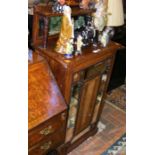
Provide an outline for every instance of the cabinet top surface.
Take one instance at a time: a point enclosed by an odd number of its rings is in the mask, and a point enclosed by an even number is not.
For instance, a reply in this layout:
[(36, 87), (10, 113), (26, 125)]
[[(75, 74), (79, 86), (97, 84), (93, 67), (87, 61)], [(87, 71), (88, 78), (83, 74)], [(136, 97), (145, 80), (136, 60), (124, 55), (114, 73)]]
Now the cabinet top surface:
[(33, 54), (33, 57), (29, 63), (28, 70), (28, 126), (29, 130), (42, 123), (52, 117), (62, 112), (66, 109), (66, 105), (64, 99), (61, 94), (55, 80), (53, 75), (48, 66), (45, 60), (36, 54)]
[(63, 54), (56, 53), (54, 49), (55, 45), (55, 43), (54, 42), (50, 42), (50, 43), (47, 47), (47, 49), (44, 49), (40, 47), (37, 47), (36, 49), (45, 54), (49, 57), (50, 57), (56, 61), (57, 61), (63, 65), (63, 66), (68, 67), (70, 66), (75, 68), (81, 65), (86, 65), (88, 63), (92, 64), (101, 61), (108, 56), (115, 54), (115, 53), (117, 50), (118, 49), (122, 47), (123, 46), (119, 44), (114, 42), (110, 42), (108, 46), (104, 48), (99, 45), (98, 46), (98, 50), (100, 50), (96, 53), (93, 53), (93, 46), (91, 45), (82, 49), (82, 54), (74, 57), (70, 59), (66, 59)]

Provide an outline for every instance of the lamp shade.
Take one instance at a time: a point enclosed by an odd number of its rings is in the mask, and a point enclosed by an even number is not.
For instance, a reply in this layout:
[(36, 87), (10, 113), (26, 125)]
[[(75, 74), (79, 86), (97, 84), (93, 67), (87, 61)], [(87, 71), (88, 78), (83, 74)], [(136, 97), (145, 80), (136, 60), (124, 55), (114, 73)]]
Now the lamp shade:
[(105, 25), (110, 26), (120, 26), (124, 24), (124, 18), (123, 5), (122, 0), (108, 0), (107, 13), (108, 13), (107, 20), (107, 24)]

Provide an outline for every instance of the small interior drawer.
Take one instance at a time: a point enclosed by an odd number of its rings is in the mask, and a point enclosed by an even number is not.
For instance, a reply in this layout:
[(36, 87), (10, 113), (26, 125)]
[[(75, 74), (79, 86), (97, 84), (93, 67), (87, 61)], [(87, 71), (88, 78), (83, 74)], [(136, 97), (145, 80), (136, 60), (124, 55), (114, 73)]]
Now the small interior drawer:
[(28, 138), (28, 146), (30, 147), (41, 141), (41, 140), (45, 138), (51, 134), (52, 134), (61, 129), (61, 128), (65, 128), (66, 120), (66, 112), (64, 112), (60, 114), (51, 119), (46, 121), (46, 122), (35, 128), (31, 131), (29, 131)]
[(100, 62), (102, 63), (99, 63), (90, 67), (85, 70), (85, 79), (96, 76), (97, 75), (101, 74), (106, 70), (106, 66), (105, 66), (104, 62)]
[(65, 133), (63, 129), (59, 130), (61, 131), (58, 131), (50, 136), (49, 136), (44, 140), (34, 146), (30, 148), (29, 149), (29, 153), (27, 154), (32, 155), (46, 155), (47, 152), (51, 149), (55, 148), (64, 143), (65, 135)]

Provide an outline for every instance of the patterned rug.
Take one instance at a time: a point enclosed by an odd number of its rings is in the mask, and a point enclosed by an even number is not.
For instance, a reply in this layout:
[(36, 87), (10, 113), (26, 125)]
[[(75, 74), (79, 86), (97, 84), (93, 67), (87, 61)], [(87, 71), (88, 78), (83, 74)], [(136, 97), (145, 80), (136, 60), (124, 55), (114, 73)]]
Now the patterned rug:
[(103, 153), (100, 155), (125, 155), (126, 153), (126, 134), (125, 134), (119, 139), (111, 146)]
[(125, 84), (121, 86), (109, 92), (108, 92), (106, 100), (106, 104), (107, 103), (111, 104), (117, 108), (119, 108), (124, 111), (126, 111), (126, 86)]
[[(126, 112), (126, 86), (125, 84), (113, 90), (107, 94), (107, 97), (105, 102), (122, 111)], [(126, 153), (126, 133), (124, 134), (113, 144), (105, 151), (100, 155), (125, 155)]]

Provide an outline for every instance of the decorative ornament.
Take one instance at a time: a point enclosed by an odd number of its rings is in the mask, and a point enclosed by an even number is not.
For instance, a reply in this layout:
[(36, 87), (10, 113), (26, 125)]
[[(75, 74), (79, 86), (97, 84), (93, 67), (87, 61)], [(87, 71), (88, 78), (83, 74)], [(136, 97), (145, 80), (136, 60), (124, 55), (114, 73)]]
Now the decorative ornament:
[(68, 50), (68, 45), (69, 47), (68, 43), (69, 45), (72, 38), (73, 40), (74, 36), (74, 28), (71, 18), (71, 9), (70, 7), (65, 5), (64, 8), (64, 10), (62, 20), (61, 27), (60, 31), (59, 38), (56, 44), (56, 50), (55, 48), (56, 52), (57, 52), (61, 54), (67, 54)]
[(108, 44), (111, 38), (113, 37), (114, 33), (114, 29), (111, 27), (106, 27), (106, 28), (102, 33), (99, 38), (100, 41), (103, 47), (106, 47)]
[(86, 46), (90, 44), (88, 43), (92, 43), (95, 36), (95, 30), (93, 25), (92, 18), (91, 16), (85, 16), (85, 24), (86, 25), (82, 26), (74, 31), (75, 40), (77, 40), (77, 38), (79, 34), (81, 35), (83, 39), (82, 38), (83, 44), (83, 46)]
[(82, 0), (80, 4), (80, 8), (85, 9), (89, 9), (90, 0)]
[(59, 5), (64, 5), (65, 4), (65, 0), (59, 0), (57, 1), (61, 4)]
[(79, 34), (77, 38), (77, 43), (76, 41), (77, 48), (75, 54), (75, 55), (79, 55), (80, 54), (81, 56), (82, 52), (82, 49), (81, 51), (83, 44), (82, 38), (83, 39), (81, 35)]
[(60, 13), (64, 12), (63, 11), (63, 7), (65, 3), (65, 0), (54, 0), (52, 4), (52, 8), (53, 12)]
[(105, 32), (103, 32), (102, 35), (99, 36), (100, 39), (99, 39), (103, 47), (106, 47), (109, 41), (109, 35)]
[(72, 58), (73, 56), (73, 39), (70, 39), (66, 44), (66, 53), (63, 55), (67, 58)]
[(96, 12), (93, 14), (93, 20), (96, 31), (97, 29), (100, 33), (102, 31), (106, 24), (106, 15), (107, 15), (105, 11), (106, 11), (106, 7), (103, 2), (103, 0), (97, 0), (96, 4), (95, 5)]

